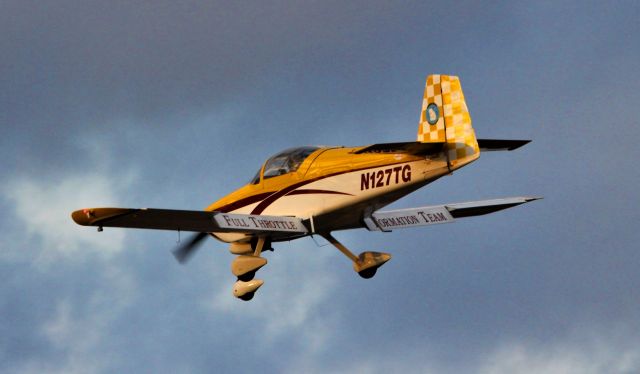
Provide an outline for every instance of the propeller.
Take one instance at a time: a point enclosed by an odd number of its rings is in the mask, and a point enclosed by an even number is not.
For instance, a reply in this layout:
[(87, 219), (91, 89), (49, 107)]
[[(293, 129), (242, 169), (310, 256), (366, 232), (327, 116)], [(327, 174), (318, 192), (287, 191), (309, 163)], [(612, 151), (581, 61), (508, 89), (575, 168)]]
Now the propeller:
[(180, 245), (172, 252), (177, 261), (182, 264), (186, 263), (188, 260), (202, 244), (203, 240), (207, 238), (208, 234), (200, 232), (194, 235), (187, 241)]

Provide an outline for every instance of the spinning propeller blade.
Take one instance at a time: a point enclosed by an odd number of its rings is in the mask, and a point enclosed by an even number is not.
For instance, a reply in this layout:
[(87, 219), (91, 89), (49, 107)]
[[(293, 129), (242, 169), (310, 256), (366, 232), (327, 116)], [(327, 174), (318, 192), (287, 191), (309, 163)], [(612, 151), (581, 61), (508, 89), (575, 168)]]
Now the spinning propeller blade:
[(200, 246), (208, 234), (206, 233), (198, 233), (193, 235), (190, 240), (182, 244), (178, 247), (172, 252), (177, 261), (182, 264), (186, 263), (186, 262)]

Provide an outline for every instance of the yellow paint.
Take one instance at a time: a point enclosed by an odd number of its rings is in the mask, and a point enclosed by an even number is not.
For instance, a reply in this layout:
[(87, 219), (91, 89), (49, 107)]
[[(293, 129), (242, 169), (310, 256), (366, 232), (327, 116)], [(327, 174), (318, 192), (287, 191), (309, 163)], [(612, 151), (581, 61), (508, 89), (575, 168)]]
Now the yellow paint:
[[(472, 123), (461, 86), (459, 78), (455, 76), (441, 75), (430, 75), (426, 82), (417, 139), (420, 142), (446, 142), (450, 166), (452, 170), (468, 164), (478, 158), (480, 154)], [(438, 107), (438, 118), (436, 123), (432, 124), (426, 119), (435, 112), (429, 113), (428, 109), (431, 103)]]
[(276, 192), (299, 183), (319, 179), (336, 174), (391, 165), (405, 162), (425, 160), (426, 158), (407, 154), (373, 153), (356, 154), (355, 152), (366, 147), (361, 145), (360, 147), (350, 147), (322, 148), (316, 151), (305, 160), (296, 172), (286, 174), (266, 179), (262, 178), (258, 184), (248, 184), (208, 206), (205, 210), (210, 211), (215, 211), (234, 203), (255, 196), (271, 192)]
[[(449, 173), (477, 159), (480, 153), (469, 113), (458, 77), (445, 75), (429, 75), (426, 81), (417, 138), (418, 143), (444, 143), (443, 153), (431, 157), (429, 161), (440, 161), (429, 164), (428, 170), (424, 171), (424, 175), (439, 174), (444, 161)], [(365, 147), (335, 147), (319, 149), (306, 158), (297, 171), (267, 179), (261, 178), (259, 183), (246, 185), (207, 207), (207, 211), (223, 210), (233, 211), (231, 204), (242, 202), (252, 197), (277, 192), (303, 182), (342, 173), (414, 161), (425, 161), (427, 158), (404, 153), (354, 153)], [(437, 115), (433, 108), (430, 104), (437, 106)]]

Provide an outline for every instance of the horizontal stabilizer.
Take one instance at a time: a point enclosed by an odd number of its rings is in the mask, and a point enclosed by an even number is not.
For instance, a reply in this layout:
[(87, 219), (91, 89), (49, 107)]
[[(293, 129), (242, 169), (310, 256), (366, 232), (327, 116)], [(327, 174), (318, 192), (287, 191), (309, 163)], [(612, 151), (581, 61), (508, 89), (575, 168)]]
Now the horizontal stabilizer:
[(532, 141), (530, 140), (511, 140), (489, 139), (478, 139), (477, 141), (481, 152), (485, 151), (511, 151), (521, 147)]
[(402, 142), (398, 143), (383, 143), (371, 145), (358, 150), (354, 154), (371, 153), (390, 153), (394, 154), (398, 153), (402, 153), (414, 155), (422, 155), (435, 154), (441, 152), (444, 144), (444, 142), (425, 143), (419, 142)]
[(201, 232), (205, 233), (212, 232), (220, 232), (257, 234), (291, 232), (296, 233), (307, 233), (307, 229), (303, 224), (301, 219), (294, 217), (222, 213), (218, 212), (159, 209), (103, 208), (92, 208), (73, 211), (72, 218), (77, 224), (85, 226), (131, 228), (185, 231)]
[[(401, 153), (415, 155), (425, 155), (436, 154), (441, 152), (445, 143), (443, 142), (424, 143), (420, 142), (399, 142), (397, 143), (384, 143), (369, 145), (354, 152), (355, 154), (372, 153)], [(481, 151), (509, 151), (514, 150), (523, 146), (530, 142), (530, 140), (512, 140), (490, 139), (478, 139), (478, 144)]]
[(413, 227), (454, 222), (456, 218), (460, 218), (488, 214), (532, 201), (540, 199), (540, 197), (512, 197), (461, 203), (447, 204), (443, 205), (404, 209), (390, 211), (374, 212), (370, 218), (365, 218), (366, 227), (370, 230), (375, 231), (379, 230), (384, 231), (391, 231), (392, 229)]

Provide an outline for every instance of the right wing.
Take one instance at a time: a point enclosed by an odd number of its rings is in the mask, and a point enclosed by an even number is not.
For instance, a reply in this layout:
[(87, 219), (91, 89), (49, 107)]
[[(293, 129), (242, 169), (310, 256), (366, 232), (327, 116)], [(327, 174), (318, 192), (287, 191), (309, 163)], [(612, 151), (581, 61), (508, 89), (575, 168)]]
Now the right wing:
[(80, 225), (86, 226), (132, 228), (203, 232), (203, 233), (214, 232), (259, 234), (280, 233), (297, 233), (304, 234), (309, 232), (300, 218), (285, 216), (274, 216), (224, 213), (218, 212), (159, 209), (105, 208), (90, 208), (74, 211), (71, 216), (73, 220)]
[(461, 218), (482, 215), (491, 213), (512, 207), (535, 200), (542, 199), (539, 197), (512, 197), (508, 198), (503, 198), (462, 203), (457, 203), (434, 206), (422, 207), (379, 212), (379, 211), (372, 213), (370, 217), (365, 218), (365, 223), (367, 228), (372, 231), (390, 231), (393, 229), (413, 227), (454, 222), (456, 218)]

